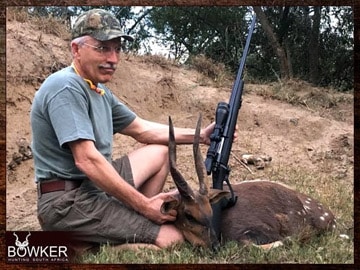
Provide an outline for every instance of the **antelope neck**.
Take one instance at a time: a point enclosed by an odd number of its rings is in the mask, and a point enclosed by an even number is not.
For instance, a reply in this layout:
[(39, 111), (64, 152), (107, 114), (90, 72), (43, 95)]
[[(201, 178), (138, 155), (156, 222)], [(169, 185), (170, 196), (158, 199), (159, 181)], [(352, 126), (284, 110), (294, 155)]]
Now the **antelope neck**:
[(100, 95), (103, 96), (105, 94), (105, 90), (98, 87), (89, 79), (83, 78), (79, 73), (75, 66), (74, 62), (72, 62), (71, 66), (74, 70), (76, 74), (80, 76), (83, 80), (89, 84), (90, 89), (94, 91)]

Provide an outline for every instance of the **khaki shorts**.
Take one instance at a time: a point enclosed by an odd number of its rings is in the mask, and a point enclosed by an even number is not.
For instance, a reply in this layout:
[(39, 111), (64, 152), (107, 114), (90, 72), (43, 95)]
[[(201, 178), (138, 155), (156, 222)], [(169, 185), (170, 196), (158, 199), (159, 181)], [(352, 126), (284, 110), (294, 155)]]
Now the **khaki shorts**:
[[(73, 231), (80, 235), (89, 242), (101, 244), (108, 243), (112, 244), (133, 243), (149, 243), (154, 244), (161, 227), (126, 206), (120, 201), (97, 188), (90, 180), (83, 180), (81, 186), (73, 190), (52, 192), (41, 195), (38, 200), (38, 216), (42, 229), (46, 231)], [(124, 179), (134, 186), (130, 163), (128, 157), (125, 156), (113, 162), (113, 166)]]

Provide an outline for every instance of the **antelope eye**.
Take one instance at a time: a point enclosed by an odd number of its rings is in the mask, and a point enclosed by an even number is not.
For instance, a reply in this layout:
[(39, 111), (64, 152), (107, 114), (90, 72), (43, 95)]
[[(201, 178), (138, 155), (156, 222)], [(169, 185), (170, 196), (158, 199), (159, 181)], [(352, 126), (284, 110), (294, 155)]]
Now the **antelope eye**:
[(190, 213), (186, 212), (185, 213), (185, 218), (190, 222), (194, 223), (197, 221), (195, 219)]

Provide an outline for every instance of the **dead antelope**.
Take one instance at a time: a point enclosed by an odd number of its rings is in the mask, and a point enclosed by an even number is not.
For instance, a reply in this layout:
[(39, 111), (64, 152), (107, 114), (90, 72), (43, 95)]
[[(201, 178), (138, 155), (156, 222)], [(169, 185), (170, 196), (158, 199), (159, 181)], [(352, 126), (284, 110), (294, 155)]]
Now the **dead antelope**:
[[(282, 184), (264, 180), (256, 180), (252, 181), (245, 181), (232, 186), (235, 193), (238, 197), (238, 201), (233, 207), (223, 210), (222, 217), (221, 231), (223, 240), (234, 240), (246, 244), (251, 243), (266, 248), (272, 247), (276, 243), (289, 236), (295, 235), (309, 229), (315, 232), (321, 232), (335, 227), (335, 219), (333, 214), (319, 202), (310, 197), (289, 188)], [(224, 190), (209, 189), (205, 167), (199, 146), (199, 137), (201, 121), (200, 115), (196, 128), (193, 150), (196, 171), (199, 182), (199, 191), (193, 191), (176, 167), (176, 146), (172, 121), (169, 116), (169, 152), (170, 172), (179, 192), (178, 196), (174, 200), (163, 205), (162, 209), (163, 213), (174, 208), (179, 212), (175, 224), (183, 233), (186, 240), (195, 245), (217, 249), (220, 245), (212, 226), (212, 209), (211, 205), (229, 194)]]

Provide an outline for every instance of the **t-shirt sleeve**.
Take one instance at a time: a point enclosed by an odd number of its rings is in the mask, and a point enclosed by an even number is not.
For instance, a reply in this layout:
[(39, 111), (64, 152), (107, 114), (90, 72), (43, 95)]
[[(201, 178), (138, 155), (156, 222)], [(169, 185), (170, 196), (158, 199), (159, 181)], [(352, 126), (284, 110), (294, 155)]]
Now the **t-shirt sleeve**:
[(87, 112), (88, 112), (86, 97), (75, 91), (65, 90), (56, 95), (49, 103), (48, 110), (49, 117), (58, 140), (61, 147), (64, 147), (66, 143), (80, 139), (84, 139), (95, 140), (92, 124)]
[(113, 132), (114, 134), (119, 132), (123, 129), (127, 127), (136, 117), (136, 114), (128, 107), (120, 101), (117, 97), (112, 94), (112, 99), (113, 97), (112, 104), (112, 108), (113, 128)]

